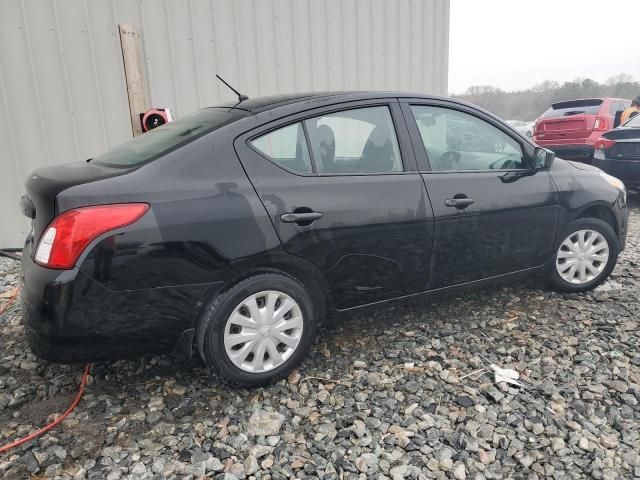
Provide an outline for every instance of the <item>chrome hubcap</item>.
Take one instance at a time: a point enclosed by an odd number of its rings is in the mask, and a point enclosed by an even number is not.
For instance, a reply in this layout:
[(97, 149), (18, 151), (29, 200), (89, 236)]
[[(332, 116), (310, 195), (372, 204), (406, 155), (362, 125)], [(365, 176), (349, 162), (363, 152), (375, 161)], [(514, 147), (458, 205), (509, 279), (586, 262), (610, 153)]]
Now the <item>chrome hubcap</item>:
[(224, 342), (226, 354), (235, 366), (245, 371), (253, 373), (260, 373), (272, 370), (283, 364), (295, 351), (300, 343), (303, 327), (303, 319), (300, 307), (289, 295), (278, 291), (264, 291), (249, 296), (236, 307), (226, 323), (224, 335)]
[(593, 280), (601, 274), (606, 266), (609, 256), (609, 248), (606, 240), (603, 235), (593, 230), (580, 230), (569, 235), (562, 243), (557, 253), (556, 268), (559, 275), (566, 281), (573, 284), (582, 284), (587, 283)]

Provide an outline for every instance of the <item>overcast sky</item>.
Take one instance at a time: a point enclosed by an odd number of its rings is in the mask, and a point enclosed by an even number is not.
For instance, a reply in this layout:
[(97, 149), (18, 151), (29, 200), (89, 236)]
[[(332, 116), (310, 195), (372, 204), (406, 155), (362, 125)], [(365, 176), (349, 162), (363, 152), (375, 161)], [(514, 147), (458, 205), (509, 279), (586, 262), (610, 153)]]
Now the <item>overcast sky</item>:
[(640, 0), (451, 0), (449, 92), (461, 93), (472, 85), (492, 85), (509, 91), (527, 88), (548, 79), (559, 81), (572, 80), (577, 77), (590, 77), (601, 82), (616, 74), (627, 73), (640, 80)]

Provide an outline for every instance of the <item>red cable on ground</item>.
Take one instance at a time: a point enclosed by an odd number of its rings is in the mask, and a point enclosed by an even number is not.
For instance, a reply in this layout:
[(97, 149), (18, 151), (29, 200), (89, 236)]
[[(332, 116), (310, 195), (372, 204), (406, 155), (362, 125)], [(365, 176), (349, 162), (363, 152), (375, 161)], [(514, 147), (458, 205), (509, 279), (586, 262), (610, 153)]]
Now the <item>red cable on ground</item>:
[(15, 287), (17, 288), (14, 291), (14, 292), (6, 303), (1, 307), (0, 308), (0, 315), (1, 315), (11, 306), (18, 296), (20, 291), (19, 287)]
[(3, 453), (35, 438), (50, 430), (57, 425), (71, 413), (79, 403), (83, 395), (86, 382), (91, 364), (86, 364), (84, 372), (81, 380), (80, 387), (75, 399), (66, 411), (58, 418), (44, 427), (24, 437), (13, 442), (0, 447), (0, 453)]

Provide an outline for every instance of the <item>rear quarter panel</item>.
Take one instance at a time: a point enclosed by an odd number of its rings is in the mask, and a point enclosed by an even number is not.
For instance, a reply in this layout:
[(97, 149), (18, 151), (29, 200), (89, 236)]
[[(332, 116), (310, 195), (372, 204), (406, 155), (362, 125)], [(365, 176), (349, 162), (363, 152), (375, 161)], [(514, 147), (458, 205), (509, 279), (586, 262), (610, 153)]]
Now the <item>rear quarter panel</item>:
[(80, 266), (81, 271), (110, 290), (117, 291), (212, 283), (222, 281), (234, 261), (279, 248), (280, 244), (267, 215), (240, 165), (230, 142), (224, 142), (224, 128), (198, 139), (126, 175), (72, 187), (58, 196), (58, 212), (82, 205), (125, 202), (148, 202), (152, 209), (137, 223), (118, 232), (113, 232), (95, 242), (82, 256)]

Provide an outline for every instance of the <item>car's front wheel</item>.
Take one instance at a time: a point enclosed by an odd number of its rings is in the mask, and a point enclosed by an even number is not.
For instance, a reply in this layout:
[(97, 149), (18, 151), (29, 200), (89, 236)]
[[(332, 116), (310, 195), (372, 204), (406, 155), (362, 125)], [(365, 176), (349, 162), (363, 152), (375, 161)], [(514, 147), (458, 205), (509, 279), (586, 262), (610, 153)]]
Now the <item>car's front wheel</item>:
[(581, 292), (593, 289), (605, 281), (615, 266), (619, 252), (618, 242), (615, 232), (609, 224), (599, 219), (593, 218), (583, 218), (570, 223), (563, 234), (554, 259), (550, 279), (551, 286), (555, 289), (562, 292)]
[(315, 314), (311, 298), (303, 285), (290, 276), (277, 273), (268, 273), (254, 276), (241, 281), (219, 296), (209, 305), (198, 326), (197, 341), (203, 359), (223, 377), (234, 385), (251, 386), (264, 385), (284, 377), (306, 356), (314, 339), (316, 324)]

